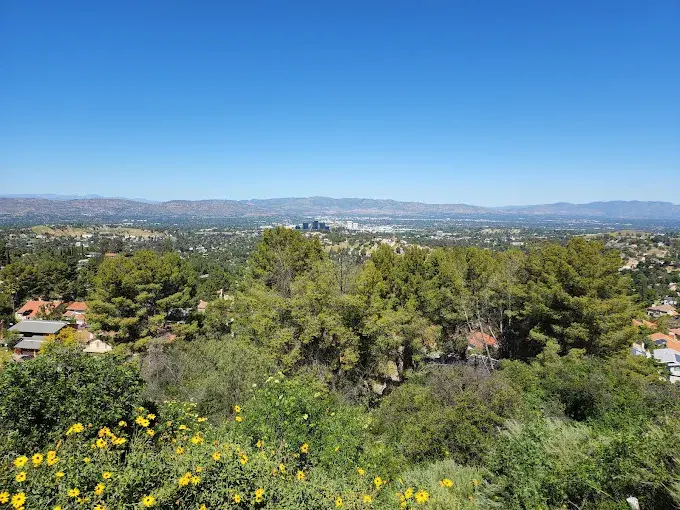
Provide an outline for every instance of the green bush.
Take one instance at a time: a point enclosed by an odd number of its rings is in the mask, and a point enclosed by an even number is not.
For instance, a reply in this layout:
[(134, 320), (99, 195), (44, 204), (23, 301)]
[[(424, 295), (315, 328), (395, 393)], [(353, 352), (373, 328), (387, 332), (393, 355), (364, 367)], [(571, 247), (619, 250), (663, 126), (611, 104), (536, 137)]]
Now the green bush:
[(521, 411), (521, 397), (498, 375), (488, 376), (467, 367), (445, 367), (433, 369), (396, 389), (384, 399), (376, 414), (375, 433), (385, 435), (390, 445), (411, 461), (416, 462), (449, 457), (460, 463), (478, 462), (489, 446), (498, 429), (512, 413)]
[(72, 423), (78, 421), (98, 427), (110, 424), (119, 419), (130, 415), (133, 409), (139, 405), (142, 382), (137, 369), (123, 359), (113, 355), (95, 356), (85, 354), (78, 348), (61, 348), (40, 356), (33, 360), (9, 365), (0, 374), (0, 438), (19, 450), (43, 444), (57, 434), (62, 432)]

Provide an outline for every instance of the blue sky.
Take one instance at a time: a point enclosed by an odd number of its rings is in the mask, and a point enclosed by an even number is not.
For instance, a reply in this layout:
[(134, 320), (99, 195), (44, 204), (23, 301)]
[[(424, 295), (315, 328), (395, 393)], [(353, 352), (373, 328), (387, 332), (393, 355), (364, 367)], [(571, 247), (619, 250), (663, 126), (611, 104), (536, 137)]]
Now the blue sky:
[(294, 196), (374, 197), (435, 202), (496, 205), (625, 199), (680, 201), (680, 4), (677, 0), (633, 1), (336, 0), (160, 1), (62, 1), (0, 0), (0, 193), (58, 193), (174, 199), (226, 198), (237, 199)]

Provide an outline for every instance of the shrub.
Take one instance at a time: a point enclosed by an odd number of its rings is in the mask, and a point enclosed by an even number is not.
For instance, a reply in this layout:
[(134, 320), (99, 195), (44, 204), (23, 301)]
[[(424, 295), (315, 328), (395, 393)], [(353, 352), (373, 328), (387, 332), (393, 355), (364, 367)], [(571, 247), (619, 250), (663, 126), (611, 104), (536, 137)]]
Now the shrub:
[(60, 348), (26, 362), (8, 365), (0, 374), (0, 437), (19, 451), (26, 446), (44, 445), (54, 434), (60, 432), (76, 420), (96, 427), (108, 425), (119, 419), (128, 416), (140, 401), (141, 381), (137, 369), (123, 359), (113, 355), (93, 356), (82, 353), (79, 348)]

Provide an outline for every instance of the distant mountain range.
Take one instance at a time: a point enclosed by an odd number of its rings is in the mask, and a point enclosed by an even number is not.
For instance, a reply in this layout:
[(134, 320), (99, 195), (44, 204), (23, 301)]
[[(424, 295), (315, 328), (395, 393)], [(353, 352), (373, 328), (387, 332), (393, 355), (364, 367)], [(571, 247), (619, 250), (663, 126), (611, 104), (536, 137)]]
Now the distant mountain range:
[(463, 216), (503, 216), (581, 218), (629, 220), (680, 220), (680, 205), (667, 202), (637, 201), (612, 201), (581, 204), (564, 203), (524, 206), (484, 207), (462, 204), (431, 204), (380, 199), (346, 198), (337, 199), (325, 197), (259, 199), (247, 200), (177, 200), (162, 202), (152, 202), (140, 199), (106, 198), (95, 196), (60, 196), (56, 195), (26, 196), (15, 195), (0, 197), (0, 218), (6, 222), (13, 219), (55, 221), (81, 221), (133, 219), (209, 219), (275, 217), (323, 217), (440, 218)]

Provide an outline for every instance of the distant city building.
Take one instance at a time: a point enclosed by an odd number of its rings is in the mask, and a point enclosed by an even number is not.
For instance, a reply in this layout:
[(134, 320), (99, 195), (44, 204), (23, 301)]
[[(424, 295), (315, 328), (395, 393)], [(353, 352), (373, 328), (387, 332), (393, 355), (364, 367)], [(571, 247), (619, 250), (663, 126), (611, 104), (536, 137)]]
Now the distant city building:
[(314, 230), (318, 230), (319, 228), (319, 222), (318, 220), (314, 220), (312, 223), (312, 229)]
[(309, 230), (309, 223), (307, 222), (303, 222), (302, 227), (303, 230)]

